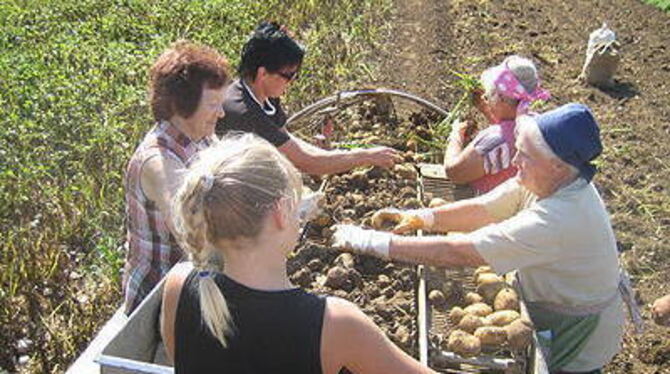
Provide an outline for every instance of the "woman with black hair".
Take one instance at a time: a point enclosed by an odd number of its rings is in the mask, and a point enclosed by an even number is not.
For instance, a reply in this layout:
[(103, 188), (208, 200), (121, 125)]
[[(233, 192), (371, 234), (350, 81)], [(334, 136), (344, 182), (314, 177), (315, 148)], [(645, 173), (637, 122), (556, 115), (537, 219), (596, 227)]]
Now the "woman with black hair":
[(287, 116), (283, 109), (279, 98), (284, 95), (288, 87), (298, 76), (305, 53), (305, 48), (288, 35), (285, 29), (274, 23), (263, 22), (254, 31), (243, 47), (239, 69), (240, 78), (229, 87), (223, 107), (226, 114), (217, 124), (217, 133), (220, 135), (231, 130), (255, 133), (273, 144), (300, 170), (306, 173), (318, 175), (343, 172), (359, 166), (371, 165), (389, 168), (402, 159), (396, 150), (386, 147), (378, 147), (346, 151), (321, 149), (294, 136), (286, 129)]

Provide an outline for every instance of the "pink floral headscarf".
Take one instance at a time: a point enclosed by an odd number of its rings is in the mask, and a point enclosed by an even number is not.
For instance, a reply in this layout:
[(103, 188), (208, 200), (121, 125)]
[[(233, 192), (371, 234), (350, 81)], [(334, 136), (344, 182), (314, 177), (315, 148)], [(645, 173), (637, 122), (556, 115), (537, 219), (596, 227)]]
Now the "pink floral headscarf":
[(510, 58), (509, 56), (499, 65), (486, 70), (482, 75), (482, 80), (490, 82), (494, 85), (496, 92), (502, 96), (518, 100), (517, 113), (519, 115), (526, 114), (531, 103), (537, 100), (548, 100), (551, 96), (549, 92), (541, 88), (539, 78), (537, 78), (537, 84), (536, 89), (529, 94), (514, 74), (509, 68), (507, 64)]

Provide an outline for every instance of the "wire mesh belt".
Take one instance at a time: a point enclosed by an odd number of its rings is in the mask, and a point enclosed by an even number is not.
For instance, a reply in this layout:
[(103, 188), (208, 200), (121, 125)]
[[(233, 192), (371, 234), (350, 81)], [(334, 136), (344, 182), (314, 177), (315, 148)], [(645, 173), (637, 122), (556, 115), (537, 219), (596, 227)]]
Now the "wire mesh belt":
[[(469, 358), (464, 358), (453, 353), (442, 350), (438, 341), (440, 336), (446, 338), (453, 328), (448, 318), (448, 310), (456, 305), (462, 295), (476, 288), (470, 273), (462, 269), (456, 270), (448, 270), (426, 266), (419, 266), (418, 270), (420, 278), (418, 296), (418, 309), (419, 338), (426, 341), (419, 341), (419, 346), (425, 346), (427, 350), (425, 363), (434, 369), (447, 373), (488, 373), (492, 372), (505, 373), (539, 373), (543, 372), (541, 363), (536, 359), (535, 343), (523, 351), (511, 351), (507, 349), (501, 349), (494, 351), (486, 351), (477, 357)], [(425, 202), (431, 198), (441, 198), (447, 201), (455, 201), (473, 196), (469, 188), (455, 185), (447, 179), (442, 165), (430, 164), (420, 164), (419, 168), (419, 188), (420, 200)], [(429, 303), (428, 296), (428, 291), (434, 289), (445, 290), (446, 308), (432, 308)], [(527, 312), (523, 303), (521, 313), (527, 316)]]

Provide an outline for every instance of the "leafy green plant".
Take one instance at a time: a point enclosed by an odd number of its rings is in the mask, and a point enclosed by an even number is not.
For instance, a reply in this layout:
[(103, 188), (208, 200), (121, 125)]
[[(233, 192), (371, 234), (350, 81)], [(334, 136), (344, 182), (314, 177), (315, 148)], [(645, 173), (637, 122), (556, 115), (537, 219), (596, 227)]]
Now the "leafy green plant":
[(433, 161), (440, 162), (444, 148), (446, 144), (453, 125), (457, 121), (462, 120), (465, 115), (470, 111), (473, 105), (472, 97), (476, 90), (481, 90), (481, 83), (477, 77), (468, 73), (452, 72), (457, 79), (452, 88), (462, 91), (461, 95), (450, 110), (448, 116), (431, 126), (427, 136), (422, 136), (416, 133), (409, 136), (423, 148), (433, 159)]

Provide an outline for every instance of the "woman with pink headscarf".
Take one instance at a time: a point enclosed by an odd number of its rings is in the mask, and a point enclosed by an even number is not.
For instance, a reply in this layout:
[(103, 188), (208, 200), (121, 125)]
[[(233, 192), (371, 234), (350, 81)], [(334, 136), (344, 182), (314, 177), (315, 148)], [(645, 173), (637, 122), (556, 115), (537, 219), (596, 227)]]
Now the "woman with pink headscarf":
[(485, 116), (492, 125), (477, 134), (468, 145), (466, 134), (473, 123), (461, 122), (454, 124), (445, 153), (444, 165), (448, 176), (455, 184), (469, 184), (477, 194), (483, 194), (515, 175), (518, 170), (510, 163), (516, 151), (514, 146), (516, 121), (517, 116), (528, 113), (530, 104), (537, 100), (547, 100), (550, 96), (548, 92), (540, 88), (540, 82), (535, 65), (527, 59), (515, 55), (507, 57), (500, 65), (488, 69), (481, 74), (483, 92), (475, 95), (475, 105)]

